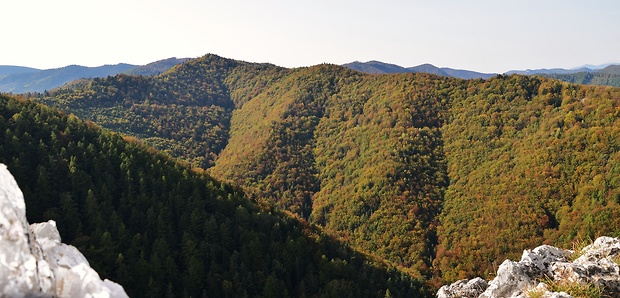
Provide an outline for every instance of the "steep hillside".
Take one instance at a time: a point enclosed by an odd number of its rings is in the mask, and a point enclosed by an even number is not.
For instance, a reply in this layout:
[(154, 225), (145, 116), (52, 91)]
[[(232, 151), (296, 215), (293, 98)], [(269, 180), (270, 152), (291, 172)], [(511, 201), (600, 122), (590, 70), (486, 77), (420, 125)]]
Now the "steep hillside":
[(228, 297), (258, 296), (277, 297), (329, 296), (382, 297), (388, 296), (407, 297), (430, 296), (419, 281), (378, 259), (353, 250), (312, 226), (265, 206), (258, 206), (246, 198), (239, 189), (213, 179), (199, 171), (193, 171), (170, 158), (132, 140), (81, 121), (72, 115), (67, 116), (44, 106), (28, 101), (0, 95), (0, 162), (7, 164), (24, 193), (30, 221), (55, 220), (65, 242), (78, 247), (103, 278), (110, 278), (122, 284), (130, 296), (195, 297), (199, 296)]
[(296, 71), (251, 100), (233, 114), (229, 143), (210, 171), (213, 175), (242, 184), (252, 193), (311, 220), (365, 251), (369, 251), (398, 264), (409, 267), (418, 274), (426, 274), (431, 264), (434, 229), (433, 219), (439, 212), (443, 196), (442, 190), (447, 184), (444, 160), (439, 131), (442, 121), (440, 112), (454, 81), (442, 81), (447, 88), (439, 92), (435, 87), (441, 80), (427, 75), (375, 76), (360, 75), (336, 66), (322, 65)]
[(48, 104), (73, 113), (84, 119), (89, 119), (106, 128), (139, 138), (155, 148), (189, 161), (192, 166), (207, 168), (213, 165), (214, 160), (227, 143), (231, 114), (234, 108), (243, 104), (246, 96), (260, 92), (263, 85), (273, 78), (277, 78), (284, 69), (269, 65), (252, 64), (222, 59), (215, 56), (205, 56), (204, 58), (191, 60), (170, 71), (155, 77), (143, 77), (120, 75), (103, 79), (99, 78), (77, 84), (45, 94), (43, 101)]
[(497, 265), (493, 260), (517, 257), (523, 249), (543, 242), (567, 247), (576, 239), (594, 238), (600, 234), (618, 236), (620, 232), (620, 183), (620, 117), (620, 88), (578, 86), (536, 77), (511, 76), (498, 78), (479, 84), (471, 82), (463, 101), (453, 101), (449, 118), (442, 130), (450, 184), (446, 191), (442, 213), (440, 217), (439, 239), (435, 267), (444, 279), (452, 281), (477, 274), (490, 274)]
[(494, 272), (494, 260), (514, 257), (524, 249), (545, 241), (563, 246), (578, 238), (595, 237), (598, 232), (617, 237), (620, 172), (615, 165), (620, 157), (619, 128), (620, 89), (574, 85), (540, 77), (500, 75), (490, 79), (463, 80), (426, 74), (368, 75), (330, 64), (294, 69), (244, 62), (209, 55), (186, 62), (159, 76), (151, 78), (120, 76), (99, 80), (51, 93), (40, 100), (112, 129), (133, 135), (205, 169), (213, 176), (240, 186), (253, 198), (322, 226), (330, 234), (360, 250), (402, 267), (415, 276), (451, 280)]

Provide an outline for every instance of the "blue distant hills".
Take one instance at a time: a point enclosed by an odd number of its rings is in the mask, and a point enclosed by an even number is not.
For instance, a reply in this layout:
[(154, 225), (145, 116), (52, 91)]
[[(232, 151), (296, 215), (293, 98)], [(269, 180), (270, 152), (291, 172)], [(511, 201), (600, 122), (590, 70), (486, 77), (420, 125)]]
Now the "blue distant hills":
[[(178, 58), (174, 57), (157, 61), (144, 65), (120, 64), (91, 67), (72, 65), (60, 68), (44, 70), (22, 66), (0, 65), (0, 92), (17, 94), (22, 93), (48, 91), (73, 81), (84, 78), (92, 78), (112, 76), (120, 73), (145, 76), (156, 75), (164, 72), (176, 65), (185, 62), (189, 58)], [(570, 69), (559, 68), (543, 69), (511, 70), (503, 74), (539, 75), (579, 84), (601, 85), (620, 86), (620, 66), (611, 63), (600, 65), (585, 65)], [(437, 67), (431, 64), (423, 64), (411, 67), (404, 67), (397, 65), (374, 60), (366, 62), (355, 61), (341, 66), (358, 71), (371, 74), (416, 73), (422, 72), (442, 76), (466, 79), (486, 79), (499, 75), (496, 73), (484, 73), (468, 70), (456, 69), (445, 67)]]
[(407, 73), (415, 73), (420, 72), (429, 73), (441, 76), (454, 77), (466, 79), (471, 79), (480, 78), (485, 79), (498, 75), (494, 73), (482, 73), (473, 71), (447, 68), (440, 68), (430, 64), (424, 64), (412, 67), (403, 67), (398, 65), (386, 63), (378, 61), (374, 61), (362, 62), (357, 61), (344, 64), (342, 66), (362, 72), (373, 74)]
[[(543, 76), (577, 84), (596, 85), (604, 85), (620, 87), (620, 66), (613, 63), (609, 63), (601, 65), (585, 65), (580, 67), (569, 69), (560, 68), (544, 69), (511, 70), (503, 74), (537, 75)], [(444, 67), (440, 68), (430, 64), (424, 64), (412, 67), (403, 67), (398, 65), (375, 61), (362, 62), (357, 61), (341, 65), (354, 70), (371, 74), (410, 73), (424, 72), (442, 76), (459, 78), (464, 79), (485, 79), (499, 75), (496, 73), (482, 73), (474, 71), (448, 68)]]
[(165, 71), (176, 65), (188, 60), (188, 58), (173, 58), (175, 57), (157, 61), (144, 65), (135, 65), (122, 63), (113, 65), (107, 65), (96, 67), (90, 67), (75, 65), (66, 66), (61, 68), (43, 70), (39, 69), (26, 67), (5, 65), (0, 67), (0, 92), (15, 93), (42, 92), (56, 88), (78, 79), (104, 77), (116, 75), (121, 73), (137, 75), (156, 75)]

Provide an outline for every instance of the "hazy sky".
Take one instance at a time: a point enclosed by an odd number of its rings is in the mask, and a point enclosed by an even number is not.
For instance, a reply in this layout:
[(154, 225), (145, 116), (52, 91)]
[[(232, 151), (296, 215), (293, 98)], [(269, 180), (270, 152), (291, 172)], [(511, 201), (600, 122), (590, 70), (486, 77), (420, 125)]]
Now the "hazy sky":
[(439, 66), (490, 72), (503, 72), (514, 69), (563, 67), (620, 62), (620, 0), (509, 0), (443, 0), (409, 1), (270, 0), (266, 1), (234, 0), (223, 1), (177, 0), (7, 0), (0, 3), (0, 23), (2, 43), (0, 47), (0, 65), (17, 65), (41, 68), (51, 68), (74, 64), (93, 66), (121, 63), (142, 64), (170, 57), (196, 57), (212, 53), (228, 58), (256, 62), (267, 62), (286, 67), (308, 66), (325, 62), (339, 64), (355, 61), (378, 60), (407, 67), (427, 63)]

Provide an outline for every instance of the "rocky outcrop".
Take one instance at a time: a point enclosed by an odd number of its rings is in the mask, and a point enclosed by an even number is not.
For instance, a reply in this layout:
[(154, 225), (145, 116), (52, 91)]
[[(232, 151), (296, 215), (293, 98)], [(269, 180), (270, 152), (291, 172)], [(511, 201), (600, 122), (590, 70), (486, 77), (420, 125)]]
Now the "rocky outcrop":
[(439, 297), (477, 297), (485, 291), (489, 287), (486, 281), (479, 277), (477, 277), (471, 280), (460, 280), (450, 285), (441, 287), (436, 295)]
[(62, 243), (54, 221), (29, 225), (26, 219), (26, 208), (23, 195), (15, 180), (4, 165), (0, 163), (0, 297), (128, 297), (122, 286), (108, 280), (101, 280), (97, 272), (92, 269), (83, 255), (74, 247)]
[(507, 260), (502, 263), (498, 269), (496, 277), (488, 283), (480, 278), (469, 280), (460, 280), (450, 285), (441, 287), (437, 294), (438, 298), (469, 297), (489, 298), (494, 297), (553, 297), (560, 298), (574, 297), (569, 293), (562, 291), (552, 291), (557, 288), (589, 289), (610, 297), (620, 297), (620, 271), (617, 263), (620, 258), (620, 238), (600, 237), (577, 253), (581, 255), (572, 262), (571, 258), (575, 252), (545, 245), (524, 252), (519, 263)]

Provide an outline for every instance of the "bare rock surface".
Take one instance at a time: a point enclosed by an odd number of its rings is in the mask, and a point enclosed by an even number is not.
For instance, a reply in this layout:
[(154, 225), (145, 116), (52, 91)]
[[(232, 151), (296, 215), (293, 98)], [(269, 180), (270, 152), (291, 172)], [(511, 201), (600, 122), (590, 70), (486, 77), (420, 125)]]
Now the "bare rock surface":
[(537, 297), (554, 298), (568, 298), (573, 296), (565, 292), (552, 292), (548, 283), (577, 283), (583, 285), (589, 285), (601, 289), (603, 295), (611, 297), (620, 297), (620, 268), (616, 262), (620, 259), (620, 238), (600, 237), (577, 253), (580, 256), (573, 261), (569, 259), (575, 252), (546, 245), (540, 246), (532, 250), (525, 250), (519, 262), (505, 260), (499, 267), (495, 278), (487, 283), (479, 277), (471, 280), (460, 280), (452, 284), (441, 287), (437, 294), (437, 298), (451, 298), (460, 297), (477, 298), (513, 297), (517, 298), (528, 297), (530, 293), (539, 293)]
[(0, 164), (0, 297), (9, 297), (128, 297), (122, 286), (108, 280), (101, 280), (97, 272), (92, 269), (84, 256), (74, 247), (62, 243), (58, 230), (54, 221), (29, 225), (26, 218), (26, 207), (23, 195), (14, 178), (3, 164)]

